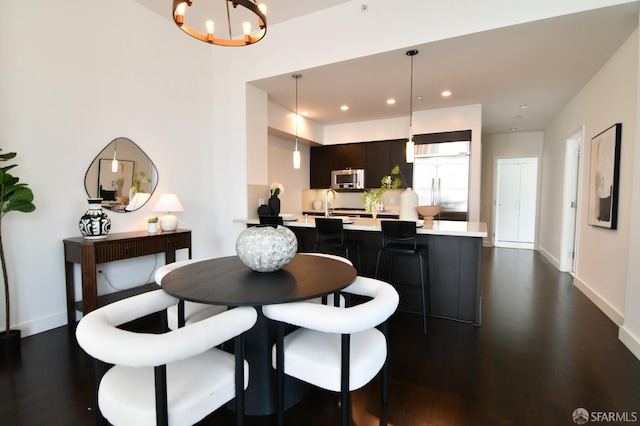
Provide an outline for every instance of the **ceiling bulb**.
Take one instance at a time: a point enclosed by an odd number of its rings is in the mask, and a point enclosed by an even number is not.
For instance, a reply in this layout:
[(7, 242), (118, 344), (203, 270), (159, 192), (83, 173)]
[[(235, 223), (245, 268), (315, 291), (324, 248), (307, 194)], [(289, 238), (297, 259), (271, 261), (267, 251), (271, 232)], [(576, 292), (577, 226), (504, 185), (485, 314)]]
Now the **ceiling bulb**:
[(447, 97), (451, 96), (452, 92), (448, 90), (446, 90), (441, 93), (441, 96), (446, 97)]
[(350, 108), (346, 105), (344, 105), (339, 108), (343, 111), (346, 111)]
[(413, 57), (418, 54), (418, 50), (410, 50), (406, 52), (406, 56), (410, 56), (411, 60), (410, 87), (410, 98), (409, 131), (409, 137), (406, 143), (405, 150), (405, 157), (407, 163), (414, 163), (415, 148), (415, 144), (413, 138), (412, 124), (413, 106)]
[(296, 73), (291, 76), (295, 79), (295, 118), (294, 116), (295, 122), (295, 147), (293, 155), (293, 165), (294, 169), (300, 169), (300, 152), (298, 148), (298, 123), (299, 119), (298, 110), (298, 81), (303, 75)]
[[(228, 38), (216, 37), (214, 34), (215, 25), (213, 20), (208, 20), (205, 22), (206, 34), (199, 31), (190, 26), (185, 23), (185, 14), (187, 7), (192, 5), (195, 0), (173, 0), (173, 17), (174, 21), (184, 32), (193, 37), (204, 42), (224, 46), (246, 46), (260, 41), (265, 35), (267, 30), (266, 15), (266, 6), (263, 4), (258, 5), (255, 0), (226, 0), (228, 34)], [(232, 10), (236, 10), (237, 6), (242, 6), (251, 12), (256, 16), (259, 30), (256, 35), (251, 35), (251, 22), (246, 22), (242, 23), (242, 36), (234, 38), (232, 30), (231, 16)], [(202, 1), (215, 1), (213, 0), (199, 0)]]

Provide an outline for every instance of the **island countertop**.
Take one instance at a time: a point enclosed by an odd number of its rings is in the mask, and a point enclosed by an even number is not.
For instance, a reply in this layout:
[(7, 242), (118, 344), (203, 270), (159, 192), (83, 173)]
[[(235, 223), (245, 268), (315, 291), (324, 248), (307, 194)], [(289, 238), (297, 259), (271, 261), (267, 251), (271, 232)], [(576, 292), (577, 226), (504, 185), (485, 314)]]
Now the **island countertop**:
[[(417, 234), (452, 236), (477, 237), (487, 237), (487, 228), (486, 223), (482, 222), (450, 221), (439, 220), (427, 221), (420, 220), (417, 224)], [(342, 218), (344, 222), (345, 230), (381, 232), (380, 220), (395, 220), (393, 219), (367, 218), (331, 216), (331, 218)], [(310, 228), (315, 228), (315, 216), (293, 215), (287, 215), (284, 224), (289, 227)], [(259, 224), (259, 218), (253, 218), (235, 219), (233, 223), (241, 223), (249, 225), (254, 225)]]

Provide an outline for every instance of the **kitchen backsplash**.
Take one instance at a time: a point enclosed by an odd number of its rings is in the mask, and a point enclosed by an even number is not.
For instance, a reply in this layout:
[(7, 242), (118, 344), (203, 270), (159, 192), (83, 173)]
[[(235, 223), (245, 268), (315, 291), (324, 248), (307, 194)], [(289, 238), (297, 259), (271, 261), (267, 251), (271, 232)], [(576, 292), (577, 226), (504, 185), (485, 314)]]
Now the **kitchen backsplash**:
[[(364, 209), (364, 204), (361, 197), (363, 192), (336, 192), (336, 200), (333, 202), (333, 195), (329, 195), (330, 204), (329, 205), (330, 208), (343, 208)], [(313, 201), (318, 200), (322, 201), (324, 210), (324, 205), (326, 190), (322, 189), (309, 189), (303, 190), (302, 201), (302, 211), (308, 211), (313, 210)], [(400, 195), (405, 189), (399, 189), (395, 190), (388, 190), (383, 194), (382, 199), (385, 205), (385, 209), (394, 210), (399, 209)]]

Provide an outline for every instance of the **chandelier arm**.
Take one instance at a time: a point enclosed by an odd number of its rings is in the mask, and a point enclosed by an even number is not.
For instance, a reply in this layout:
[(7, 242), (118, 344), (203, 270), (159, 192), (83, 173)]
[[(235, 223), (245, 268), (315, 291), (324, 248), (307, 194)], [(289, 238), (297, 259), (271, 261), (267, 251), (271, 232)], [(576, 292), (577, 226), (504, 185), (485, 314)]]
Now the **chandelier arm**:
[(232, 40), (231, 22), (229, 6), (230, 0), (227, 0), (226, 5), (227, 19), (228, 27), (229, 39)]

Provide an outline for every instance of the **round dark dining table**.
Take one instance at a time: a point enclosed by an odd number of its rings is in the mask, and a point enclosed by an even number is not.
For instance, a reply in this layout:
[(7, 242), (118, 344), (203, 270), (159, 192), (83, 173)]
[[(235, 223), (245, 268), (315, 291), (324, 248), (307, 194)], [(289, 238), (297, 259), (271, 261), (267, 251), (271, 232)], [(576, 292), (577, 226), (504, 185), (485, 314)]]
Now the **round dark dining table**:
[[(271, 363), (271, 348), (275, 341), (276, 332), (274, 323), (263, 316), (261, 307), (264, 305), (305, 300), (323, 296), (340, 291), (353, 282), (357, 275), (356, 269), (347, 263), (326, 257), (297, 254), (292, 261), (281, 270), (267, 273), (256, 272), (245, 266), (237, 256), (233, 256), (210, 259), (190, 264), (170, 272), (162, 279), (162, 290), (175, 297), (193, 302), (233, 307), (240, 306), (254, 306), (258, 312), (258, 319), (255, 326), (245, 333), (244, 355), (249, 364), (249, 385), (245, 393), (245, 412), (249, 415), (266, 415), (276, 413), (275, 373)], [(304, 385), (294, 379), (287, 378), (286, 406), (291, 406), (298, 402), (304, 394)]]

